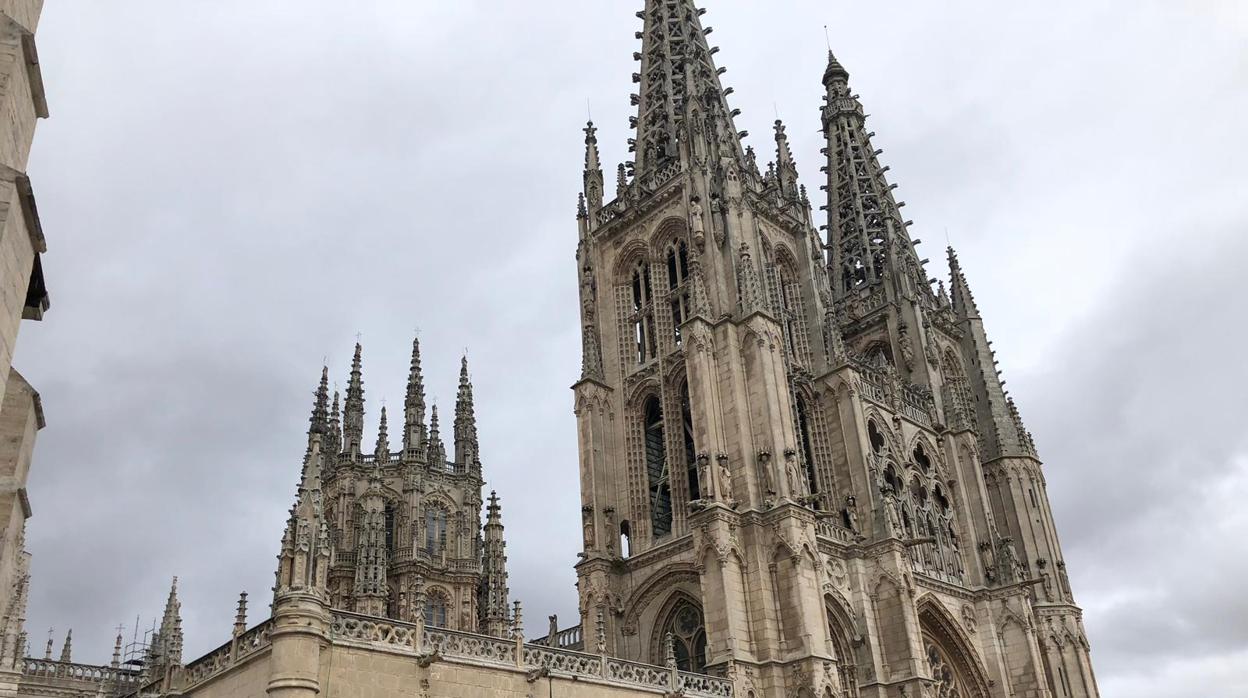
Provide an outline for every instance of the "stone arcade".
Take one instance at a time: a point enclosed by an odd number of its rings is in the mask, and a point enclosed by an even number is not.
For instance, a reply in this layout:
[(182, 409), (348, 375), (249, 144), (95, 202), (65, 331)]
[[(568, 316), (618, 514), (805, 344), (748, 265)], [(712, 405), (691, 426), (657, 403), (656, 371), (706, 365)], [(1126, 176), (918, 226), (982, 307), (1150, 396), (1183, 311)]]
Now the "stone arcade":
[[(358, 346), (342, 410), (321, 376), (299, 488), (282, 545), (271, 618), (248, 628), (243, 600), (229, 640), (202, 658), (182, 664), (176, 596), (171, 593), (157, 651), (140, 676), (97, 668), (100, 693), (202, 696), (641, 696), (951, 698), (1098, 695), (1080, 612), (1072, 596), (1035, 446), (1004, 386), (965, 274), (949, 249), (949, 286), (927, 278), (845, 68), (831, 55), (823, 78), (827, 224), (817, 227), (782, 122), (774, 123), (775, 160), (762, 169), (737, 128), (697, 9), (690, 0), (646, 0), (643, 11), (631, 162), (619, 166), (614, 200), (607, 201), (594, 124), (585, 128), (584, 186), (577, 211), (583, 366), (574, 390), (580, 449), (583, 549), (577, 564), (580, 624), (526, 643), (519, 602), (509, 608), (500, 506), (491, 495), (482, 527), (482, 473), (466, 362), (455, 411), (453, 461), (447, 458), (433, 411), (427, 428), (418, 346), (414, 346), (400, 450), (391, 452), (384, 409), (374, 453), (362, 454), (363, 390)], [(29, 682), (70, 672), (69, 663), (27, 660)]]

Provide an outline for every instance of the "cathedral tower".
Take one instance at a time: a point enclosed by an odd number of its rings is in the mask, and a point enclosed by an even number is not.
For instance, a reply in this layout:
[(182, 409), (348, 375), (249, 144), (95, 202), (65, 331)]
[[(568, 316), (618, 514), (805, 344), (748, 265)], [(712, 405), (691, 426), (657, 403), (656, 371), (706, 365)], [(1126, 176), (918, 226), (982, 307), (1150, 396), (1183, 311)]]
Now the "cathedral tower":
[(364, 413), (363, 349), (356, 344), (340, 419), (338, 393), (330, 403), (327, 371), (323, 371), (314, 404), (299, 501), (315, 501), (315, 518), (306, 524), (294, 519), (283, 543), (278, 589), (287, 588), (281, 580), (295, 567), (302, 543), (323, 526), (325, 561), (317, 567), (323, 578), (316, 587), (330, 608), (411, 622), (422, 616), (426, 625), (502, 635), (510, 627), (500, 505), (492, 496), (489, 523), (482, 529), (482, 475), (470, 377), (466, 358), (461, 362), (454, 425), (455, 460), (449, 459), (440, 434), (436, 404), (432, 408), (426, 428), (426, 402), (419, 341), (414, 339), (403, 411), (401, 449), (392, 452), (387, 407), (380, 408), (378, 434), (369, 453), (364, 453)]
[(605, 202), (596, 127), (587, 124), (577, 252), (584, 353), (581, 378), (574, 386), (581, 464), (583, 551), (577, 567), (582, 624), (605, 620), (609, 652), (662, 665), (670, 642), (680, 669), (728, 674), (742, 696), (832, 695), (1095, 696), (1096, 692), (1078, 608), (1073, 604), (1034, 446), (1002, 384), (964, 276), (951, 250), (951, 296), (932, 287), (886, 176), (847, 71), (831, 54), (823, 77), (826, 192), (824, 236), (816, 229), (783, 122), (774, 123), (775, 159), (763, 170), (736, 127), (700, 10), (689, 0), (647, 0), (642, 11), (630, 162), (618, 166), (615, 199)]

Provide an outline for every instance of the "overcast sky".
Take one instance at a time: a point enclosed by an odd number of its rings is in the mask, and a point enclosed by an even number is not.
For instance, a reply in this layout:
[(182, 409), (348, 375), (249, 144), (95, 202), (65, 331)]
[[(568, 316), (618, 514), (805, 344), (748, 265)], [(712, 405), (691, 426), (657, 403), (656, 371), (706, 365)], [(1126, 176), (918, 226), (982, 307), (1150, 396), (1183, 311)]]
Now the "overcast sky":
[[(538, 633), (552, 612), (573, 623), (579, 524), (572, 383), (579, 375), (574, 219), (588, 102), (610, 170), (624, 156), (639, 0), (512, 2), (56, 0), (47, 5), (37, 39), (52, 117), (40, 125), (29, 166), (50, 250), (43, 258), (53, 304), (43, 323), (24, 323), (15, 364), (42, 393), (47, 419), (28, 486), (34, 510), (26, 542), (34, 557), (28, 628), (37, 654), (49, 628), (74, 629), (75, 660), (107, 662), (116, 625), (151, 627), (173, 575), (180, 575), (188, 660), (228, 639), (237, 592), (252, 593), (254, 623), (266, 612), (284, 517), (297, 480), (311, 398), (323, 359), (344, 384), (353, 341), (362, 332), (370, 431), (382, 398), (401, 402), (411, 337), (419, 327), (430, 396), (450, 408), (461, 351), (471, 358), (486, 480), (503, 497), (512, 590)], [(704, 17), (761, 161), (773, 151), (771, 120), (785, 118), (805, 185), (818, 187), (824, 25), (865, 106), (933, 275), (942, 275), (946, 235), (959, 250), (1013, 394), (1038, 441), (1076, 594), (1083, 607), (1103, 696), (1248, 696), (1248, 507), (1247, 381), (1244, 274), (1248, 267), (1248, 6), (1238, 1), (851, 2), (718, 0)]]

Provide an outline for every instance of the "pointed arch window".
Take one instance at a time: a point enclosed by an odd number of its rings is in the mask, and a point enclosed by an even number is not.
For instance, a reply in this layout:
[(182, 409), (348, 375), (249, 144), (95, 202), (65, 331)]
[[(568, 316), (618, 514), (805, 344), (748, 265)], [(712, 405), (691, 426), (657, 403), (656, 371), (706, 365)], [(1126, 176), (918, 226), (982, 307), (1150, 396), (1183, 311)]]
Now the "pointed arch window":
[(690, 306), (688, 284), (689, 268), (687, 246), (684, 240), (675, 242), (667, 247), (666, 256), (666, 263), (668, 279), (668, 293), (671, 311), (674, 342), (676, 346), (682, 346), (681, 325), (688, 319)]
[(657, 356), (657, 345), (655, 333), (654, 307), (652, 294), (650, 265), (644, 260), (640, 260), (634, 269), (631, 279), (631, 316), (629, 320), (632, 326), (632, 332), (635, 343), (635, 357), (638, 364), (643, 364)]
[(657, 396), (650, 396), (643, 405), (644, 425), (644, 441), (652, 531), (652, 535), (656, 538), (670, 533), (672, 525), (672, 510), (669, 474), (665, 445), (665, 433), (662, 409)]
[(388, 554), (393, 555), (395, 550), (395, 511), (393, 505), (387, 503), (384, 510), (385, 543)]
[[(659, 639), (664, 644), (669, 633), (672, 637), (677, 668), (683, 672), (706, 673), (706, 635), (702, 611), (690, 601), (682, 599), (670, 613), (662, 634)], [(661, 655), (667, 651), (665, 646), (660, 649)]]
[(445, 546), (447, 526), (447, 511), (437, 506), (432, 505), (426, 508), (425, 517), (425, 534), (424, 549), (431, 556), (440, 555)]
[(448, 627), (448, 597), (440, 590), (434, 590), (428, 594), (423, 611), (426, 626), (442, 628)]
[(800, 442), (804, 470), (810, 494), (815, 495), (819, 493), (815, 464), (813, 453), (810, 417), (805, 400), (799, 395), (795, 399), (797, 416), (798, 435)]

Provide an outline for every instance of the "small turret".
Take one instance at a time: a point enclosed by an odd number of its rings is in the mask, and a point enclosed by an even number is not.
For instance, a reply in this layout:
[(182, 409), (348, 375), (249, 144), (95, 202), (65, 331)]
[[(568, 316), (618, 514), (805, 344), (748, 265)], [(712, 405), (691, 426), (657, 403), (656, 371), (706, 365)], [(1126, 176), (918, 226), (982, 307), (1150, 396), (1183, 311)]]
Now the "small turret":
[(328, 429), (323, 440), (323, 451), (326, 455), (327, 461), (341, 452), (342, 438), (340, 411), (340, 395), (336, 389), (333, 394), (329, 418)]
[(429, 469), (444, 469), (446, 466), (446, 450), (440, 435), (437, 406), (435, 403), (431, 408), (430, 424), (427, 461)]
[(115, 638), (115, 642), (110, 667), (115, 669), (120, 667), (122, 650), (123, 636), (119, 627), (119, 631)]
[(374, 454), (375, 462), (380, 465), (389, 461), (389, 447), (387, 417), (386, 407), (383, 405), (380, 412), (379, 430), (375, 447)]

